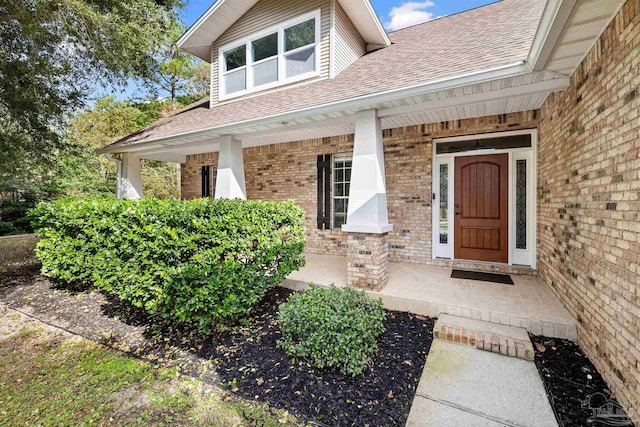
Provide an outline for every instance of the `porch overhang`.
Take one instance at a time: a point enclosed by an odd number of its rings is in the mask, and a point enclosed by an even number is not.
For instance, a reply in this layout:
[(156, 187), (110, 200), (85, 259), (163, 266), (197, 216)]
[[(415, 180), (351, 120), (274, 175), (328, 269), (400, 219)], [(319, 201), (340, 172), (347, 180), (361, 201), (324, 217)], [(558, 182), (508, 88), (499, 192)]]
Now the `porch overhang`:
[(550, 93), (567, 89), (569, 85), (569, 77), (545, 71), (531, 71), (527, 63), (521, 62), (515, 64), (430, 82), (398, 90), (373, 94), (271, 116), (183, 133), (124, 146), (111, 146), (101, 149), (97, 153), (135, 153), (145, 159), (184, 163), (187, 155), (219, 151), (219, 140), (226, 135), (232, 135), (241, 142), (243, 147), (248, 147), (349, 134), (353, 134), (355, 130), (355, 116), (359, 111), (376, 110), (384, 129), (531, 110), (539, 109)]

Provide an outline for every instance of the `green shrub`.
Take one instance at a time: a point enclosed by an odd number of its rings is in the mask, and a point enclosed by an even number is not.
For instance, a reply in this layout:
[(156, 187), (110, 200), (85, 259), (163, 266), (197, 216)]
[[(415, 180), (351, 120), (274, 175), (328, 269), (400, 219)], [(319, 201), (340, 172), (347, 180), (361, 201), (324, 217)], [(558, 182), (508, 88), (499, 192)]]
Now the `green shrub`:
[(268, 288), (281, 282), (288, 274), (304, 265), (305, 230), (303, 226), (304, 214), (302, 209), (291, 202), (274, 202), (200, 199), (189, 201), (163, 200), (143, 200), (139, 201), (86, 199), (82, 200), (63, 200), (40, 204), (30, 213), (37, 235), (41, 238), (35, 252), (42, 263), (42, 273), (65, 284), (89, 283), (151, 313), (185, 322), (197, 322), (204, 331), (219, 323), (230, 323), (249, 313), (253, 305), (264, 296)]
[(284, 349), (287, 354), (307, 358), (318, 367), (338, 367), (344, 374), (357, 375), (363, 372), (369, 358), (376, 347), (376, 339), (384, 330), (385, 313), (381, 300), (370, 299), (365, 292), (350, 288), (341, 289), (336, 287), (322, 288), (312, 285), (308, 290), (292, 295), (289, 300), (281, 305), (279, 311), (279, 321), (283, 337), (278, 342), (278, 346)]
[(21, 193), (15, 192), (8, 192), (0, 195), (0, 236), (30, 233), (33, 231), (27, 215), (28, 211), (36, 205), (38, 196), (35, 192), (26, 191)]

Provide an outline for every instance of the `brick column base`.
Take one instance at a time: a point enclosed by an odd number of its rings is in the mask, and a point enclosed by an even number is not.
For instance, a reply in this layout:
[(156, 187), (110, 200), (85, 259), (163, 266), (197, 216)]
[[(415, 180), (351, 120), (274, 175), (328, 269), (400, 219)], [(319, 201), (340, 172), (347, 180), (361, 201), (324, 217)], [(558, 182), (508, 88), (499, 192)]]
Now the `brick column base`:
[(347, 254), (347, 285), (367, 290), (378, 291), (384, 288), (388, 281), (388, 263), (389, 257), (387, 233), (381, 234), (353, 233), (349, 233), (347, 241), (348, 245)]

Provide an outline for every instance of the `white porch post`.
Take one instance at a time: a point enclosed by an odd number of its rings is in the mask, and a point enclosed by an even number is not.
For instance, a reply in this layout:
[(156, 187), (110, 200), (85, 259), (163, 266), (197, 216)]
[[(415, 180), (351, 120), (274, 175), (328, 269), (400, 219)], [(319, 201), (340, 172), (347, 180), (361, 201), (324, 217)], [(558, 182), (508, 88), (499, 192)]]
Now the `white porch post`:
[(117, 185), (116, 194), (118, 198), (131, 199), (139, 199), (144, 197), (143, 192), (143, 185), (141, 171), (140, 158), (129, 153), (122, 153), (121, 164), (118, 170)]
[(216, 180), (215, 197), (217, 199), (225, 198), (230, 199), (237, 198), (246, 199), (246, 190), (244, 168), (242, 146), (241, 142), (237, 140), (231, 135), (225, 135), (220, 142), (220, 147)]
[(356, 114), (354, 147), (347, 217), (347, 223), (342, 226), (342, 230), (349, 233), (347, 237), (348, 248), (347, 253), (347, 283), (351, 286), (377, 291), (381, 290), (388, 283), (388, 262), (389, 256), (387, 235), (393, 228), (388, 219), (383, 142), (381, 124), (375, 109)]
[(356, 114), (354, 147), (347, 218), (347, 223), (342, 226), (342, 230), (348, 232), (381, 234), (391, 231), (393, 227), (388, 222), (386, 187), (381, 121), (377, 116), (376, 110), (369, 110)]

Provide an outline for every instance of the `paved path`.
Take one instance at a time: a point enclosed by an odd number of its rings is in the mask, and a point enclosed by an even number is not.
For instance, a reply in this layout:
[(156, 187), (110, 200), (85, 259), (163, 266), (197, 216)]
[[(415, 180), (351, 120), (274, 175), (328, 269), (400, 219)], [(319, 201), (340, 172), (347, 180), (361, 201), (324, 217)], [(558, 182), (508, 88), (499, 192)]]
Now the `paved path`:
[(433, 343), (418, 387), (407, 423), (407, 427), (492, 426), (558, 427), (547, 397), (536, 367), (534, 363), (436, 339)]

